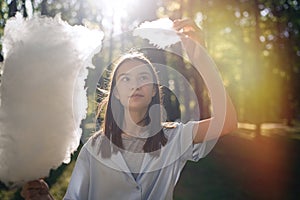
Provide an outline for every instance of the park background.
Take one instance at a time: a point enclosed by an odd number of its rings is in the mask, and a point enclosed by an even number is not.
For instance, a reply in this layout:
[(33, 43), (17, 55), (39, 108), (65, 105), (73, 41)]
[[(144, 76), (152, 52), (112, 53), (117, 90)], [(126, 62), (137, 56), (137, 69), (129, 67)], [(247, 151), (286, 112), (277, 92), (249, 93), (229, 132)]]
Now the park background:
[[(197, 163), (189, 162), (183, 172), (178, 184), (175, 189), (174, 199), (298, 199), (300, 195), (300, 83), (300, 2), (296, 0), (180, 0), (68, 0), (0, 0), (0, 38), (2, 38), (6, 21), (19, 12), (25, 17), (31, 17), (33, 13), (54, 17), (57, 13), (61, 13), (62, 18), (72, 25), (84, 25), (90, 28), (103, 30), (108, 46), (107, 50), (94, 58), (95, 66), (106, 66), (113, 60), (117, 53), (116, 49), (126, 49), (133, 41), (123, 37), (126, 32), (131, 31), (139, 24), (145, 20), (149, 21), (164, 17), (172, 19), (187, 18), (193, 19), (204, 31), (207, 50), (217, 65), (223, 80), (224, 84), (236, 107), (239, 123), (239, 129), (231, 134), (220, 139), (208, 156)], [(173, 90), (178, 90), (180, 105), (171, 94), (166, 95), (166, 102), (173, 106), (167, 109), (169, 120), (173, 121), (179, 117), (185, 121), (189, 119), (194, 119), (193, 113), (196, 105), (200, 108), (201, 120), (210, 116), (210, 102), (205, 85), (199, 74), (195, 73), (195, 69), (181, 57), (175, 56), (164, 52), (156, 54), (151, 51), (146, 51), (154, 61), (171, 66), (182, 74), (199, 94), (198, 99), (199, 105), (194, 102), (176, 80), (176, 75), (160, 70), (160, 76), (168, 76), (166, 84)], [(57, 200), (62, 198), (67, 186), (77, 153), (75, 153), (72, 162), (68, 165), (63, 165), (56, 170), (51, 171), (50, 176), (46, 179), (50, 187), (50, 191)], [(95, 107), (94, 100), (98, 98), (92, 86), (88, 89), (89, 99), (89, 114), (82, 124), (85, 136), (89, 135), (94, 129), (94, 113)], [(0, 188), (0, 199), (21, 199), (18, 189), (9, 190), (1, 183)], [(99, 74), (91, 73), (87, 82), (95, 79)], [(174, 51), (180, 51), (180, 45), (174, 45)], [(105, 74), (101, 79), (106, 79)]]

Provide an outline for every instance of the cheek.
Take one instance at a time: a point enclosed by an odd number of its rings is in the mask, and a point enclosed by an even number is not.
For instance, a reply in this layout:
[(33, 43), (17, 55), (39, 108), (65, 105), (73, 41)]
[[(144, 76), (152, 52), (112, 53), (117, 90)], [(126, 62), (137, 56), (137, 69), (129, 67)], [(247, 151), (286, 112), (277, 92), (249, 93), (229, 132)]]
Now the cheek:
[(128, 92), (125, 92), (127, 91), (121, 88), (119, 88), (118, 97), (119, 95), (119, 100), (123, 101), (127, 99), (128, 99), (128, 94), (127, 96)]
[(120, 97), (123, 96), (125, 95), (123, 94), (128, 94), (129, 86), (126, 84), (117, 84), (115, 88), (116, 93), (118, 93)]
[(116, 86), (116, 95), (115, 95), (121, 103), (124, 106), (128, 104), (129, 96), (130, 92), (128, 88), (129, 87), (127, 87), (123, 85), (121, 86), (120, 84), (117, 88)]
[(145, 85), (144, 88), (144, 90), (147, 95), (147, 96), (152, 97), (154, 96), (156, 92), (155, 91), (155, 87), (154, 89), (153, 84), (148, 84), (150, 85)]

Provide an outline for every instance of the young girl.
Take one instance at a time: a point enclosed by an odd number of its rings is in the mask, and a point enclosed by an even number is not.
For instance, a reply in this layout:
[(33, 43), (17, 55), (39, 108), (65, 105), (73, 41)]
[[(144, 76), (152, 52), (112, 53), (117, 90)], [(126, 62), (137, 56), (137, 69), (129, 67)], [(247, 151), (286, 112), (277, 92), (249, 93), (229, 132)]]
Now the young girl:
[[(158, 79), (155, 69), (149, 60), (139, 52), (133, 52), (122, 57), (117, 63), (112, 74), (110, 87), (102, 131), (95, 135), (83, 146), (77, 159), (67, 191), (64, 198), (68, 200), (123, 199), (172, 199), (174, 187), (187, 160), (197, 161), (203, 156), (206, 143), (204, 139), (210, 124), (215, 118), (185, 123), (162, 124), (160, 106), (160, 92)], [(25, 199), (52, 199), (45, 181), (37, 180), (26, 184), (23, 188), (22, 195)], [(221, 135), (227, 134), (236, 128), (237, 121), (234, 108), (228, 96), (225, 120)], [(179, 20), (174, 22), (174, 29), (182, 31), (191, 38), (198, 30), (191, 20)]]

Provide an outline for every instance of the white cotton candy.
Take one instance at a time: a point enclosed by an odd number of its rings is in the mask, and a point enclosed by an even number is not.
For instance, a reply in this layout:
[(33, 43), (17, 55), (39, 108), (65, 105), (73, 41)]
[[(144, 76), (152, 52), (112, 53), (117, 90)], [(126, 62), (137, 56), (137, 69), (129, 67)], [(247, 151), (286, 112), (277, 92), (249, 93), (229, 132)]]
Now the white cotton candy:
[(163, 49), (164, 49), (180, 41), (180, 38), (176, 32), (173, 28), (173, 22), (168, 18), (163, 18), (151, 22), (147, 21), (143, 23), (137, 28), (133, 31), (133, 36), (138, 36), (144, 39), (148, 39), (150, 44), (152, 44), (158, 48)]
[(48, 176), (50, 170), (70, 161), (70, 156), (78, 147), (82, 131), (80, 127), (81, 121), (86, 117), (87, 101), (85, 83), (88, 73), (87, 67), (92, 67), (92, 56), (101, 49), (103, 35), (102, 31), (90, 30), (81, 26), (71, 26), (61, 20), (59, 16), (50, 18), (35, 16), (30, 19), (24, 20), (19, 14), (14, 18), (8, 20), (5, 27), (3, 43), (4, 60), (3, 71), (0, 90), (1, 94), (0, 121), (0, 180), (9, 186), (14, 185), (19, 185), (27, 181)]

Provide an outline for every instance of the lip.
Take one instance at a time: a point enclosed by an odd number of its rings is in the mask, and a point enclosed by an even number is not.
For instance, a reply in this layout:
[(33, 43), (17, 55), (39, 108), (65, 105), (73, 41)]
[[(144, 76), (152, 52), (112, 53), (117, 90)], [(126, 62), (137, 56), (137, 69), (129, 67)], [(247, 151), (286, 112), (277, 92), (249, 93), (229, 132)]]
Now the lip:
[(131, 98), (138, 97), (144, 97), (144, 95), (140, 94), (136, 93), (138, 94), (134, 94), (130, 96)]

